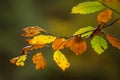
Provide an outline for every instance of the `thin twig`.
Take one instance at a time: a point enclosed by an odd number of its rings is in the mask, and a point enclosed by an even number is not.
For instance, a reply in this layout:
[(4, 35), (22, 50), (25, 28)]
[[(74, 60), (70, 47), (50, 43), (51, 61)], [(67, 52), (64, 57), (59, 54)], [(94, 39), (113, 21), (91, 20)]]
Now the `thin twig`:
[(98, 0), (102, 5), (110, 9), (120, 15), (120, 12), (104, 4), (102, 1)]
[(109, 23), (111, 24), (107, 24), (103, 27), (106, 28), (112, 25), (119, 20), (120, 20), (120, 18), (115, 19), (113, 22)]

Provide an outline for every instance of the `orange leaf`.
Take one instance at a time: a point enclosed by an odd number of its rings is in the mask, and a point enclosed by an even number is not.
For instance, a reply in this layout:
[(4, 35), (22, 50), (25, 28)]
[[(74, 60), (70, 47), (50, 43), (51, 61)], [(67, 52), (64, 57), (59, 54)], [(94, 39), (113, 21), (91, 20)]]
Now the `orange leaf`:
[(87, 46), (87, 45), (85, 41), (80, 37), (76, 36), (75, 36), (71, 38), (67, 41), (66, 41), (65, 45), (66, 47), (70, 47), (71, 50), (77, 55), (82, 54), (85, 50), (86, 52)]
[(32, 60), (35, 65), (36, 69), (36, 70), (43, 69), (46, 67), (46, 62), (42, 54), (43, 53), (37, 53), (33, 56)]
[(106, 37), (109, 43), (113, 45), (112, 46), (116, 47), (116, 48), (120, 49), (120, 39), (113, 36), (109, 34), (107, 34)]
[(18, 61), (19, 57), (16, 57), (11, 59), (10, 58), (10, 62), (13, 64), (14, 64)]
[(33, 26), (31, 27), (27, 27), (23, 29), (24, 33), (25, 34), (21, 34), (23, 35), (21, 36), (30, 37), (34, 36), (40, 33), (41, 32), (48, 32), (38, 26)]
[(109, 20), (110, 22), (110, 20), (112, 17), (112, 10), (108, 9), (107, 9), (105, 10), (104, 10), (98, 14), (97, 19), (99, 24), (103, 23), (107, 23)]
[(58, 38), (53, 42), (52, 46), (53, 50), (65, 49), (63, 48), (65, 48), (64, 45), (65, 39), (63, 38)]
[(46, 45), (44, 44), (34, 44), (33, 46), (32, 44), (31, 50), (42, 48)]

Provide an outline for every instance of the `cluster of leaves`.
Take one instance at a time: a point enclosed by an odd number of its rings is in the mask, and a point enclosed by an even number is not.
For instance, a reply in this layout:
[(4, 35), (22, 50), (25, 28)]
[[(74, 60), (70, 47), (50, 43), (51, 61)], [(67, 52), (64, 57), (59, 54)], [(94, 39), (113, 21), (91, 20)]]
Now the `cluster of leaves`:
[[(28, 44), (28, 46), (24, 47), (21, 52), (21, 55), (17, 57), (11, 59), (10, 62), (17, 65), (18, 66), (24, 66), (24, 63), (27, 58), (29, 51), (32, 51), (37, 49), (41, 49), (45, 47), (50, 47), (54, 50), (53, 59), (58, 66), (64, 71), (68, 68), (69, 68), (70, 64), (65, 55), (60, 51), (65, 48), (70, 48), (70, 50), (74, 52), (77, 55), (83, 54), (86, 50), (87, 48), (87, 44), (85, 40), (86, 39), (91, 39), (91, 45), (93, 49), (94, 49), (96, 53), (100, 54), (104, 52), (108, 47), (108, 45), (107, 41), (115, 47), (119, 49), (120, 49), (120, 39), (110, 34), (105, 32), (105, 29), (112, 25), (114, 23), (120, 19), (117, 19), (111, 23), (110, 24), (106, 24), (111, 20), (112, 16), (112, 12), (111, 8), (107, 7), (100, 1), (90, 1), (88, 2), (83, 2), (72, 8), (72, 13), (77, 14), (84, 14), (82, 15), (98, 12), (96, 11), (100, 11), (97, 17), (98, 25), (98, 26), (94, 28), (93, 26), (89, 26), (81, 28), (77, 31), (71, 36), (67, 37), (64, 37), (60, 36), (60, 37), (53, 35), (47, 31), (42, 28), (38, 27), (39, 26), (28, 27), (23, 29), (24, 33), (22, 36), (27, 38), (26, 41)], [(35, 66), (37, 70), (42, 69), (44, 69), (46, 66), (46, 62), (42, 53), (43, 52), (36, 52), (38, 53), (34, 54), (32, 60), (35, 65)], [(106, 0), (104, 1), (108, 1), (110, 0)], [(105, 35), (106, 39), (104, 37)]]

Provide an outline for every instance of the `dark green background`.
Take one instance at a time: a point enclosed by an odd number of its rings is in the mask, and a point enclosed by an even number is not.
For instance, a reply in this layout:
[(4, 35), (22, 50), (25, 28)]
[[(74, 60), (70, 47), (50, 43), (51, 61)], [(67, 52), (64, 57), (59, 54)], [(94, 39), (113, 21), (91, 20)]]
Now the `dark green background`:
[[(55, 64), (52, 58), (53, 52), (50, 48), (43, 52), (47, 62), (47, 66), (46, 68), (42, 70), (36, 71), (31, 59), (32, 55), (27, 58), (26, 65), (23, 67), (18, 67), (10, 63), (9, 60), (10, 59), (16, 56), (18, 56), (22, 48), (27, 45), (22, 37), (20, 36), (22, 32), (22, 29), (29, 26), (39, 26), (56, 35), (66, 36), (70, 36), (71, 35), (81, 27), (92, 26), (96, 27), (97, 26), (97, 22), (96, 18), (98, 13), (99, 12), (87, 15), (79, 15), (71, 14), (71, 11), (72, 7), (83, 1), (88, 1), (86, 0), (0, 0), (0, 80), (81, 80), (119, 80), (120, 70), (120, 50), (117, 49), (109, 45), (108, 49), (102, 54), (100, 55), (94, 52), (89, 43), (90, 40), (87, 40), (88, 45), (88, 49), (87, 50), (83, 55), (77, 56), (72, 52), (68, 49), (62, 51), (66, 56), (71, 64), (70, 68), (68, 69), (64, 72)], [(120, 37), (120, 24), (114, 24), (114, 25), (107, 29), (106, 31), (110, 33), (119, 37)], [(120, 2), (110, 4), (109, 5), (120, 12)], [(117, 14), (113, 12), (113, 20), (118, 17), (120, 16), (120, 15)]]

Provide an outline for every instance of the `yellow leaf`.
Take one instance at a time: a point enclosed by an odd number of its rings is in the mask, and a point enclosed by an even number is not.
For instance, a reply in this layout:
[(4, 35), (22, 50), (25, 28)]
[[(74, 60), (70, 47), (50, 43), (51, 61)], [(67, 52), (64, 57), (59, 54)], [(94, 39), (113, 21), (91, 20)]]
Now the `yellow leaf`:
[(69, 68), (70, 64), (67, 60), (67, 59), (64, 55), (63, 53), (62, 53), (58, 50), (54, 52), (53, 58), (57, 65), (64, 71), (68, 68)]
[(48, 35), (40, 35), (36, 36), (32, 39), (28, 41), (28, 43), (33, 45), (36, 44), (45, 44), (53, 42), (56, 38), (56, 37)]
[(32, 60), (35, 65), (36, 69), (36, 70), (43, 69), (46, 67), (46, 63), (44, 58), (42, 54), (43, 53), (37, 53), (33, 56)]
[(27, 58), (27, 55), (21, 55), (23, 56), (16, 57), (10, 60), (10, 62), (17, 65), (18, 66), (24, 66), (24, 62)]

